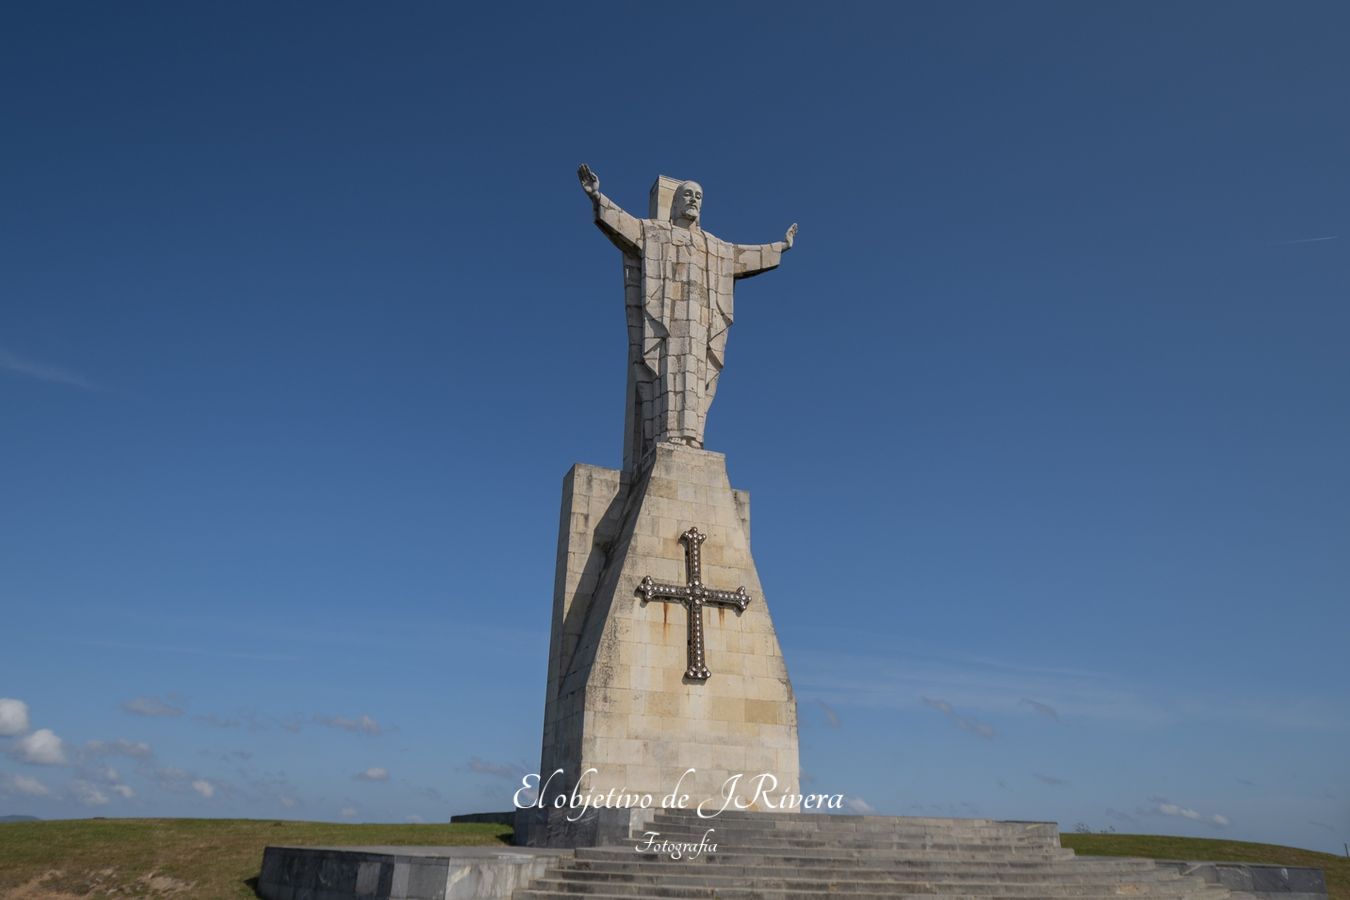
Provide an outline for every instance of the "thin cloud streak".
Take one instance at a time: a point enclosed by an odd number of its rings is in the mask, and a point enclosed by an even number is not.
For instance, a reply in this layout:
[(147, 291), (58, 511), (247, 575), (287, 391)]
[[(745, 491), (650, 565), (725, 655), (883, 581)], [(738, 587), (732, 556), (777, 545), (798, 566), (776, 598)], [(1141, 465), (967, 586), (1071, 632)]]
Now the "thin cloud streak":
[(1328, 236), (1322, 236), (1282, 241), (1277, 242), (1277, 245), (1283, 246), (1324, 242), (1339, 239), (1340, 235), (1330, 235)]
[(122, 709), (129, 714), (147, 717), (177, 717), (183, 715), (184, 709), (154, 696), (141, 696), (123, 702)]
[(468, 762), (466, 768), (472, 773), (501, 778), (511, 781), (518, 781), (527, 770), (522, 763), (501, 763), (484, 760), (474, 755)]
[(60, 367), (37, 362), (24, 358), (0, 348), (0, 369), (39, 381), (73, 387), (88, 391), (102, 391), (102, 388), (77, 373)]
[(921, 697), (921, 702), (926, 706), (940, 712), (951, 720), (961, 729), (986, 739), (992, 739), (995, 734), (994, 728), (986, 723), (958, 714), (950, 703), (945, 700), (926, 697)]
[(86, 639), (67, 640), (68, 644), (106, 649), (125, 650), (140, 652), (155, 652), (272, 662), (298, 662), (301, 658), (293, 655), (221, 650), (194, 647), (157, 645)]
[(1024, 697), (1021, 703), (1031, 709), (1038, 714), (1058, 721), (1059, 717), (1057, 710), (1046, 704)]
[(385, 731), (374, 718), (366, 714), (354, 718), (316, 714), (311, 718), (314, 723), (354, 733), (369, 735), (380, 735)]
[(954, 656), (924, 658), (916, 654), (903, 660), (812, 650), (798, 650), (794, 656), (794, 685), (800, 698), (842, 706), (881, 709), (903, 709), (911, 706), (913, 696), (940, 697), (956, 707), (989, 715), (1024, 714), (1033, 707), (1024, 701), (1033, 697), (1063, 719), (1121, 722), (1148, 727), (1170, 726), (1182, 722), (1217, 722), (1254, 723), (1264, 727), (1321, 732), (1342, 730), (1349, 708), (1342, 698), (1269, 696), (1169, 693), (1150, 685), (1130, 683), (1118, 675), (1086, 671), (1026, 666), (994, 659)]
[(910, 706), (912, 696), (942, 697), (956, 707), (995, 715), (1025, 714), (1029, 706), (1023, 700), (1032, 697), (1061, 716), (1132, 722), (1154, 725), (1167, 724), (1175, 719), (1161, 704), (1152, 703), (1105, 674), (1073, 670), (1026, 666), (997, 660), (970, 658), (908, 658), (903, 661), (851, 654), (845, 657), (830, 651), (810, 650), (796, 654), (794, 680), (800, 698), (853, 707), (897, 709)]

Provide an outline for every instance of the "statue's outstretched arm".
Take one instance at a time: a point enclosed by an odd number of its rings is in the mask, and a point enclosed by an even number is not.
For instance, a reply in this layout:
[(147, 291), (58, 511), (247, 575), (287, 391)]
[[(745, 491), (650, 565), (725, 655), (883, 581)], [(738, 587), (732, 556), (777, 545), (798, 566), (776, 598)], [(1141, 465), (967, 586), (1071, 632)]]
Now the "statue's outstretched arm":
[(596, 224), (617, 247), (626, 253), (641, 256), (643, 240), (641, 221), (628, 213), (600, 192), (598, 176), (584, 163), (578, 168), (578, 176), (584, 192), (591, 198), (594, 208)]
[(774, 269), (780, 264), (782, 254), (793, 247), (798, 227), (795, 222), (788, 229), (784, 240), (767, 244), (752, 245), (734, 244), (735, 256), (734, 277), (738, 279), (747, 278)]

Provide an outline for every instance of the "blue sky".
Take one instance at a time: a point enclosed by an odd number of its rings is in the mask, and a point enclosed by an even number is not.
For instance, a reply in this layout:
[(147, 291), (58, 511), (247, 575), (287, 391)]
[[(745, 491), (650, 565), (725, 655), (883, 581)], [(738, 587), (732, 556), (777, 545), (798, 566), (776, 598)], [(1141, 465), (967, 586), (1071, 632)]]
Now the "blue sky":
[(9, 6), (0, 16), (0, 610), (0, 814), (234, 816), (402, 821), (508, 806), (520, 771), (537, 767), (560, 481), (574, 461), (617, 466), (621, 454), (625, 340), (617, 254), (594, 227), (573, 170), (588, 161), (613, 199), (639, 213), (658, 172), (702, 181), (708, 229), (734, 242), (772, 241), (800, 221), (797, 245), (778, 272), (741, 284), (726, 369), (706, 436), (753, 498), (755, 555), (800, 702), (802, 765), (816, 787), (882, 812), (1045, 818), (1128, 831), (1220, 835), (1337, 850), (1350, 835), (1350, 596), (1350, 219), (1347, 9), (1331, 3), (686, 5), (678, 18), (633, 4), (484, 9), (338, 4)]

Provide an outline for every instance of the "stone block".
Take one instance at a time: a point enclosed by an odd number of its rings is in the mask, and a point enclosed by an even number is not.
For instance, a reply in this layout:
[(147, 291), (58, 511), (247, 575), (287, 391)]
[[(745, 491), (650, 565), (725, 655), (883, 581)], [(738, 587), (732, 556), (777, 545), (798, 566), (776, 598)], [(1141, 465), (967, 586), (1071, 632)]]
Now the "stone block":
[[(566, 632), (552, 640), (540, 773), (564, 770), (549, 789), (568, 795), (584, 769), (596, 768), (585, 789), (601, 793), (616, 787), (663, 797), (686, 768), (699, 770), (680, 785), (694, 799), (720, 799), (724, 781), (732, 772), (773, 773), (784, 790), (798, 791), (796, 705), (766, 600), (749, 548), (748, 494), (730, 488), (723, 455), (671, 444), (657, 444), (648, 468), (628, 480), (618, 472), (577, 465), (565, 479), (558, 576), (555, 580), (554, 629)], [(744, 585), (752, 600), (743, 611), (710, 605), (700, 611), (707, 681), (687, 678), (689, 614), (681, 602), (639, 597), (638, 587), (645, 575), (662, 584), (683, 585), (687, 579), (686, 548), (680, 537), (693, 526), (706, 535), (701, 545), (702, 582), (713, 589), (731, 591)], [(558, 840), (578, 834), (575, 828), (553, 829)], [(580, 711), (579, 727), (568, 723)]]
[(558, 851), (481, 847), (297, 847), (266, 847), (257, 892), (265, 900), (467, 900), (505, 900), (541, 876), (562, 857)]

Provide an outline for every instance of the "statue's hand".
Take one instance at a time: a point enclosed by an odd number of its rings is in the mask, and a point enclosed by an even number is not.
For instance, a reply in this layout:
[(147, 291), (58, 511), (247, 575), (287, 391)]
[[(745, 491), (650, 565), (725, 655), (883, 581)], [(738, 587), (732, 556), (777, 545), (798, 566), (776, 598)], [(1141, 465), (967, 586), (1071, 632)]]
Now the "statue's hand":
[(785, 235), (785, 239), (786, 249), (791, 249), (793, 246), (798, 227), (797, 223), (793, 223), (788, 229)]
[(586, 194), (594, 201), (599, 195), (599, 180), (597, 175), (592, 171), (588, 165), (583, 163), (578, 168), (577, 173), (582, 187)]

